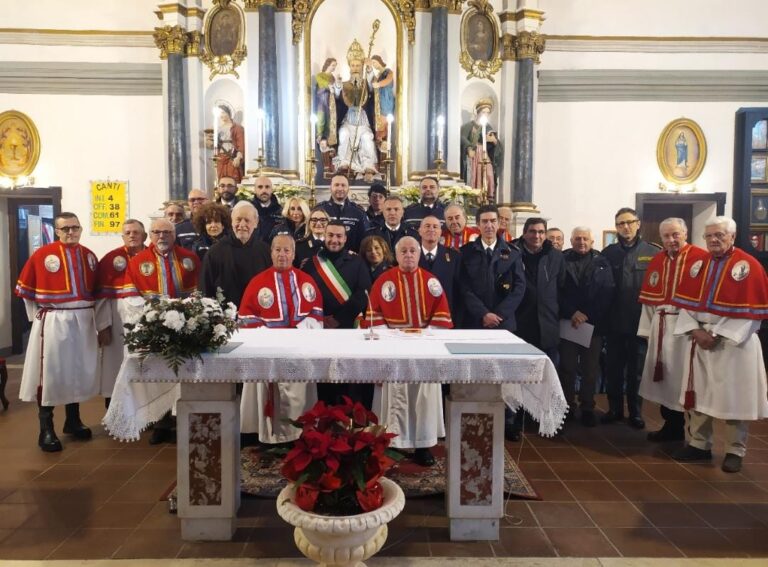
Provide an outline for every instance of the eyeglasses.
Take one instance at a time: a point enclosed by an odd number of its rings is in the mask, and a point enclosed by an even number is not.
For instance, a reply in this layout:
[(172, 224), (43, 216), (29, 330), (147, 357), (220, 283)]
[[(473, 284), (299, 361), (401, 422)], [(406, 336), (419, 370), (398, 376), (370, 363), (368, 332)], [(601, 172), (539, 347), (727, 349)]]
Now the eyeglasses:
[(234, 188), (237, 186), (234, 184), (221, 184), (220, 183), (219, 188)]
[(78, 225), (74, 225), (70, 226), (65, 226), (55, 229), (66, 233), (71, 232), (75, 232), (80, 231), (82, 227)]
[(151, 229), (150, 234), (157, 236), (168, 236), (174, 234), (174, 231), (168, 230), (162, 231), (164, 230), (152, 230)]
[(320, 223), (318, 224), (327, 223), (328, 221), (328, 219), (324, 218), (320, 218), (314, 217), (316, 218), (310, 218), (309, 221), (311, 223)]
[(204, 197), (199, 197), (201, 198), (189, 198), (188, 201), (191, 202), (200, 202), (205, 201), (208, 199)]
[(619, 228), (622, 227), (628, 227), (640, 221), (638, 220), (640, 219), (633, 219), (635, 220), (617, 222), (615, 226)]

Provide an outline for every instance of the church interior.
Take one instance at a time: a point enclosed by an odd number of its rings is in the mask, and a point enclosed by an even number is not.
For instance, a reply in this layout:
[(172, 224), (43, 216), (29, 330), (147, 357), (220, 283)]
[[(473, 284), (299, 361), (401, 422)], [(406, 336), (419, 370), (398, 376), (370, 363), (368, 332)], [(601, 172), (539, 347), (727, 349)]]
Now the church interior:
[[(280, 201), (299, 195), (313, 204), (329, 198), (331, 178), (340, 174), (349, 178), (351, 200), (365, 208), (373, 182), (415, 203), (423, 176), (436, 176), (442, 200), (462, 203), (474, 225), (474, 210), (487, 203), (510, 208), (509, 231), (519, 236), (526, 218), (540, 217), (566, 234), (587, 226), (598, 250), (616, 241), (615, 212), (625, 206), (637, 211), (644, 240), (659, 243), (659, 222), (670, 216), (687, 220), (690, 242), (703, 247), (705, 222), (714, 215), (729, 215), (737, 223), (736, 244), (766, 265), (768, 258), (768, 32), (768, 1), (706, 0), (390, 0), (3, 0), (0, 4), (0, 318), (0, 370), (9, 403), (0, 415), (0, 561), (150, 560), (241, 559), (236, 565), (309, 565), (293, 543), (293, 529), (276, 514), (274, 499), (243, 496), (233, 541), (186, 542), (168, 503), (176, 473), (176, 445), (116, 441), (100, 426), (105, 408), (101, 397), (82, 404), (83, 419), (94, 431), (89, 442), (66, 441), (62, 452), (43, 453), (36, 446), (36, 406), (18, 400), (29, 322), (14, 289), (22, 267), (36, 249), (54, 240), (54, 215), (71, 210), (84, 226), (82, 242), (100, 258), (121, 243), (121, 223), (130, 217), (150, 224), (170, 201), (185, 204), (192, 188), (216, 198), (218, 178), (232, 177), (243, 194), (253, 196), (257, 179), (269, 176)], [(426, 565), (462, 557), (476, 565), (505, 565), (578, 557), (581, 565), (675, 564), (686, 559), (729, 565), (762, 564), (768, 556), (768, 420), (751, 422), (743, 469), (734, 475), (721, 471), (718, 459), (710, 464), (683, 464), (670, 459), (679, 443), (649, 444), (645, 435), (661, 426), (658, 403), (643, 404), (644, 431), (609, 423), (592, 428), (576, 424), (551, 439), (525, 427), (521, 440), (505, 442), (507, 451), (532, 488), (532, 496), (507, 498), (498, 541), (450, 541), (443, 495), (406, 499), (405, 511), (390, 524), (387, 543), (368, 565)], [(604, 388), (597, 395), (598, 410), (609, 409)], [(722, 446), (723, 430), (716, 426), (714, 453)]]

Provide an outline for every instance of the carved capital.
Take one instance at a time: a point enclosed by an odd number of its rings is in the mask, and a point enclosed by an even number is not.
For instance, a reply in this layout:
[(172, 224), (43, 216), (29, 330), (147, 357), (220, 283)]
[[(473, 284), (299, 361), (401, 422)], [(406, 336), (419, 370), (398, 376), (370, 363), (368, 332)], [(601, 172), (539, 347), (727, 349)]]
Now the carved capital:
[(302, 38), (303, 30), (305, 25), (311, 2), (308, 0), (293, 0), (292, 15), (292, 25), (293, 43), (298, 44)]
[(409, 44), (415, 44), (415, 29), (416, 25), (415, 20), (415, 0), (397, 0), (396, 5), (402, 21), (406, 26), (408, 33), (408, 40)]
[(187, 32), (187, 36), (185, 50), (184, 49), (185, 56), (192, 57), (199, 57), (201, 53), (202, 32), (198, 31), (190, 31), (192, 32)]
[[(244, 11), (258, 11), (259, 7), (266, 5), (270, 5), (276, 7), (277, 9), (281, 9), (281, 5), (289, 4), (292, 5), (292, 0), (244, 0)], [(289, 6), (288, 10), (283, 9), (286, 11), (290, 10)]]
[(514, 35), (508, 33), (504, 33), (501, 38), (501, 59), (504, 61), (516, 61), (516, 40)]
[(516, 59), (533, 59), (534, 63), (540, 64), (540, 56), (544, 51), (546, 42), (545, 37), (537, 32), (524, 31), (520, 31), (515, 38), (516, 54)]
[(277, 10), (283, 12), (291, 12), (293, 8), (293, 0), (277, 0), (276, 5)]
[(186, 45), (188, 40), (188, 36), (186, 30), (180, 25), (170, 26), (158, 27), (154, 30), (153, 37), (156, 45), (160, 51), (160, 59), (167, 59), (169, 54), (184, 54)]
[(453, 3), (452, 0), (430, 0), (430, 7), (433, 8), (442, 8), (449, 9), (451, 8)]

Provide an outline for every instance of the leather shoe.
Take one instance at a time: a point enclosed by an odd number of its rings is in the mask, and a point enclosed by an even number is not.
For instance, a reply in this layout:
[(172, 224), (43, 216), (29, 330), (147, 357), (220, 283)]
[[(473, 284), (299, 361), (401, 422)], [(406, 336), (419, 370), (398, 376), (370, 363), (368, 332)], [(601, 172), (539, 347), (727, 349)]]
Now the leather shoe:
[(581, 415), (581, 422), (583, 426), (588, 427), (594, 427), (598, 424), (594, 412), (591, 410), (582, 410)]
[(431, 452), (429, 448), (417, 448), (414, 453), (413, 457), (413, 461), (417, 464), (424, 467), (429, 467), (435, 464), (435, 459)]
[(612, 411), (614, 410), (610, 410), (604, 414), (600, 419), (601, 423), (608, 424), (623, 420), (624, 418), (623, 413), (619, 413)]
[(683, 430), (674, 430), (671, 428), (667, 428), (666, 425), (659, 430), (648, 433), (647, 440), (653, 442), (660, 442), (681, 441), (685, 439), (685, 434)]
[(672, 455), (673, 460), (680, 462), (693, 462), (710, 461), (712, 458), (711, 450), (703, 450), (689, 445), (687, 445), (674, 453)]
[(645, 423), (643, 419), (639, 416), (630, 416), (628, 420), (628, 424), (633, 428), (638, 429), (645, 429)]
[(81, 422), (75, 423), (69, 423), (65, 422), (63, 429), (63, 432), (70, 435), (76, 439), (81, 440), (88, 440), (92, 438), (92, 433), (91, 429), (86, 426)]
[(721, 467), (724, 472), (731, 473), (736, 473), (740, 471), (742, 466), (742, 457), (731, 453), (727, 453), (725, 457)]

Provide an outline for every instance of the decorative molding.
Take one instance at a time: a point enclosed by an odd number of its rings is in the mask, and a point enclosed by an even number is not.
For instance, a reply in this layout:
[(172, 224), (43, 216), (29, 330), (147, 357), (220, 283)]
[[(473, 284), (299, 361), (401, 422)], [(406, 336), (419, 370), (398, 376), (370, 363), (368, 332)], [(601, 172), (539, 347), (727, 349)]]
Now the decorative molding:
[(32, 29), (22, 28), (0, 28), (0, 44), (21, 45), (83, 46), (132, 47), (151, 48), (155, 46), (152, 31), (104, 30)]
[(203, 52), (201, 46), (203, 40), (203, 36), (202, 32), (195, 30), (196, 31), (187, 32), (187, 41), (185, 47), (185, 56), (192, 57), (199, 57)]
[(294, 44), (298, 44), (301, 40), (305, 24), (310, 8), (310, 0), (293, 0), (292, 23), (292, 35)]
[(504, 33), (501, 38), (501, 57), (502, 61), (516, 61), (516, 36), (508, 33)]
[(580, 70), (539, 70), (538, 97), (539, 102), (608, 101), (737, 101), (763, 102), (768, 100), (768, 71), (762, 70), (746, 71), (740, 70), (625, 70), (584, 69)]
[[(503, 62), (499, 55), (501, 32), (499, 24), (493, 12), (493, 6), (486, 0), (470, 0), (468, 10), (463, 14), (460, 25), (460, 39), (461, 49), (459, 60), (462, 68), (468, 73), (467, 78), (476, 77), (494, 82), (493, 76), (501, 69)], [(475, 46), (477, 39), (470, 43), (470, 23), (474, 18), (486, 21), (486, 26), (491, 28), (489, 35), (490, 45), (481, 49), (479, 55)]]
[[(245, 43), (245, 33), (246, 27), (245, 14), (242, 8), (230, 0), (213, 0), (214, 5), (208, 13), (204, 22), (202, 38), (203, 46), (201, 51), (198, 45), (198, 54), (200, 61), (207, 65), (210, 70), (209, 81), (217, 74), (231, 74), (239, 79), (239, 73), (235, 70), (247, 56), (247, 47)], [(215, 37), (213, 25), (218, 13), (229, 14), (234, 13), (238, 21), (236, 44), (231, 52), (215, 54), (214, 43)]]
[(170, 3), (166, 4), (160, 4), (154, 12), (159, 20), (164, 20), (165, 14), (178, 14), (185, 18), (196, 18), (203, 19), (206, 10), (202, 8), (185, 6), (179, 3)]
[(291, 12), (293, 8), (293, 0), (277, 0), (276, 7), (277, 11), (282, 12)]
[(416, 26), (415, 17), (415, 0), (397, 0), (396, 5), (402, 21), (406, 26), (408, 33), (408, 43), (412, 45), (415, 43), (415, 30)]
[(450, 9), (453, 5), (453, 0), (429, 0), (430, 8), (441, 8)]
[(503, 12), (499, 14), (499, 18), (502, 23), (509, 22), (517, 22), (526, 19), (536, 20), (541, 22), (545, 20), (544, 12), (539, 10), (529, 9), (525, 9), (515, 12)]
[(660, 53), (768, 53), (768, 37), (734, 37), (658, 36), (600, 36), (578, 35), (546, 35), (549, 51), (568, 52), (637, 52)]
[(5, 61), (0, 67), (0, 92), (18, 94), (67, 94), (90, 95), (135, 96), (162, 96), (162, 67), (160, 63), (141, 64), (131, 63), (38, 62), (24, 62)]
[(164, 60), (171, 54), (184, 54), (188, 37), (186, 30), (180, 25), (171, 26), (157, 27), (153, 36), (157, 47), (160, 51), (160, 58)]
[(430, 0), (414, 0), (414, 8), (416, 11), (423, 12), (428, 12), (430, 9)]
[(536, 32), (524, 31), (520, 31), (515, 37), (515, 41), (516, 59), (533, 59), (535, 64), (540, 64), (540, 55), (544, 52), (546, 44), (546, 40), (544, 36)]

